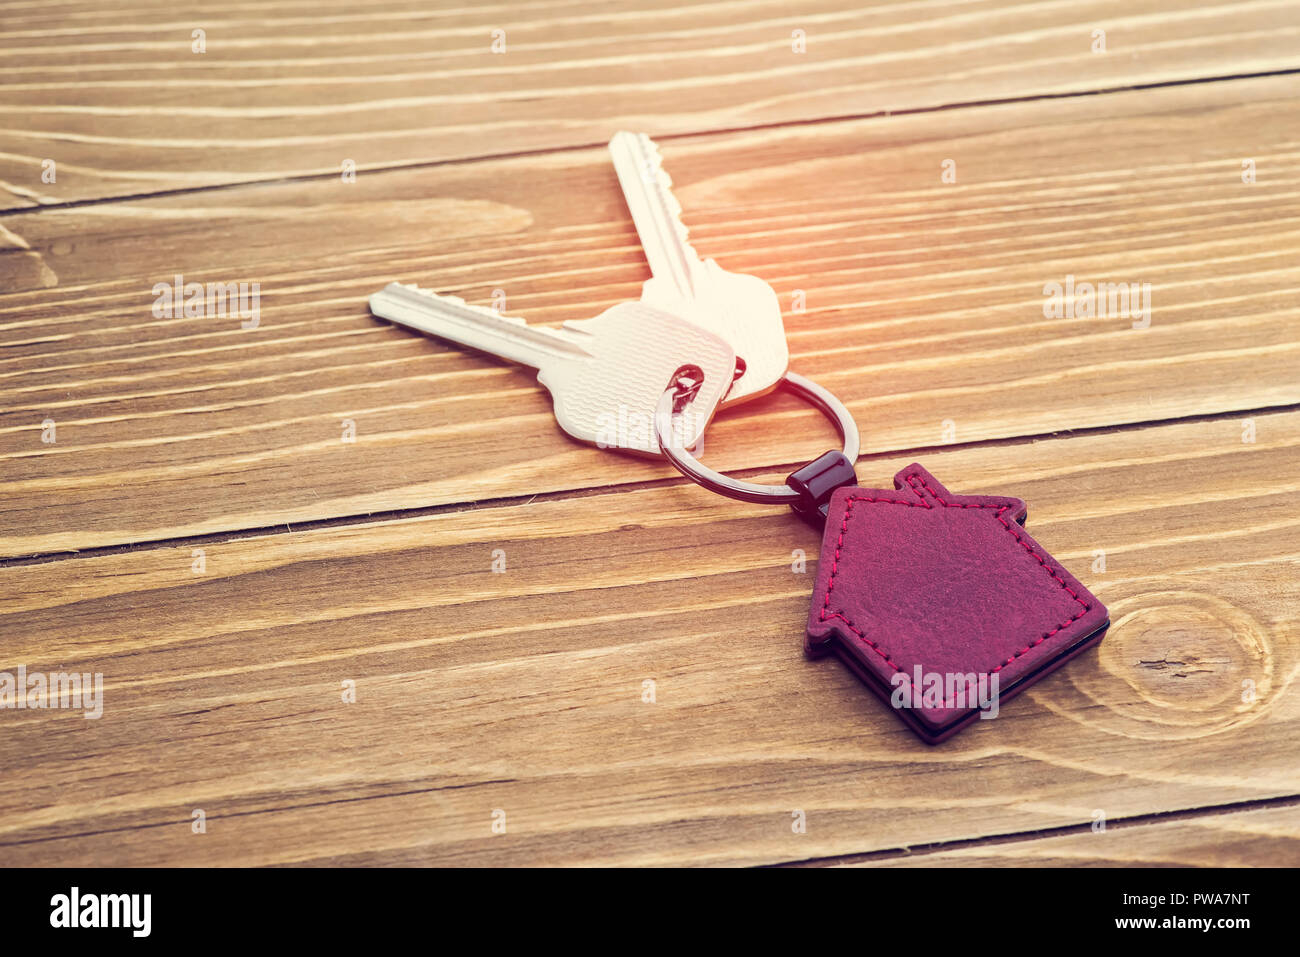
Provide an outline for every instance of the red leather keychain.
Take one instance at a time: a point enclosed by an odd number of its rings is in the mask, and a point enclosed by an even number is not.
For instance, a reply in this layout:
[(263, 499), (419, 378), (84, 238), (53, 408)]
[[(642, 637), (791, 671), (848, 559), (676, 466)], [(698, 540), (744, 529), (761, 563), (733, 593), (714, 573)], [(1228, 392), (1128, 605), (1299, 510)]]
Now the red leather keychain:
[(1102, 639), (1109, 623), (1107, 609), (1025, 531), (1026, 504), (1016, 497), (954, 494), (917, 463), (895, 474), (892, 489), (859, 488), (854, 468), (859, 441), (853, 418), (832, 394), (795, 373), (788, 373), (782, 386), (811, 402), (835, 421), (846, 446), (843, 452), (829, 452), (790, 475), (785, 486), (751, 484), (715, 472), (669, 441), (671, 417), (689, 396), (677, 382), (661, 398), (655, 424), (662, 451), (679, 471), (711, 490), (746, 501), (789, 505), (807, 521), (824, 527), (821, 555), (808, 621), (804, 652), (812, 659), (836, 655), (926, 742), (939, 743), (983, 715), (995, 717), (1004, 702)]

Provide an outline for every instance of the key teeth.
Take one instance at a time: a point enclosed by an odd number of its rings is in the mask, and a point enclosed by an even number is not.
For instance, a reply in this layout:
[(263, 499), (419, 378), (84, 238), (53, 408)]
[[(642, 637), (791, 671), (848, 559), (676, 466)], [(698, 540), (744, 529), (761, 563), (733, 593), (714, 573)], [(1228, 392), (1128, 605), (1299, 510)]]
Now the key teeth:
[(393, 284), (409, 292), (417, 294), (428, 298), (446, 300), (462, 305), (470, 305), (466, 301), (459, 297), (447, 294), (440, 294), (429, 288), (422, 287), (415, 283), (403, 283), (397, 282)]
[(422, 287), (415, 283), (392, 282), (389, 286), (396, 286), (408, 292), (436, 301), (450, 304), (471, 310), (489, 313), (503, 320), (522, 326), (528, 326), (527, 321), (521, 317), (507, 315), (490, 308), (469, 303), (460, 297), (446, 294), (440, 294), (430, 289)]
[(689, 245), (689, 230), (682, 220), (682, 206), (670, 189), (674, 183), (663, 165), (663, 158), (658, 144), (646, 134), (638, 134), (637, 138), (643, 159), (647, 160), (654, 173), (665, 206), (671, 213), (676, 231), (683, 244)]

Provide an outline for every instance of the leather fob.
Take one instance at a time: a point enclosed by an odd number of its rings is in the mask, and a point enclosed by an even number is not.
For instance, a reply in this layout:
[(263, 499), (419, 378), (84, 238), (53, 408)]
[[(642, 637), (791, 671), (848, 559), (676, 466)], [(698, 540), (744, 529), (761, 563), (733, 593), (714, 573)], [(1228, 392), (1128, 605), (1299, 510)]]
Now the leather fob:
[(1106, 607), (1025, 532), (1026, 503), (1014, 497), (954, 495), (917, 463), (896, 473), (893, 490), (841, 487), (831, 496), (805, 644), (806, 653), (813, 658), (835, 653), (924, 740), (937, 744), (978, 718), (995, 686), (998, 706), (1076, 655), (1100, 641), (1109, 623)]

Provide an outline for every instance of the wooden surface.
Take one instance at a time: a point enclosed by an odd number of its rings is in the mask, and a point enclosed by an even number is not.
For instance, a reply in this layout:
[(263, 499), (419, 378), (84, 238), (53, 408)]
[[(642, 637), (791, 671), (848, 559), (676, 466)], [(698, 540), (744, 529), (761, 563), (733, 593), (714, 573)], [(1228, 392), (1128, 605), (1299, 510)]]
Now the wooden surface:
[[(105, 712), (0, 710), (0, 793), (0, 845), (11, 863), (236, 864), (1300, 864), (1300, 708), (1292, 685), (1300, 663), (1300, 20), (1290, 3), (861, 4), (614, 4), (607, 14), (579, 4), (311, 6), (282, 3), (178, 11), (175, 4), (0, 6), (0, 124), (0, 492), (0, 670), (103, 672)], [(710, 496), (660, 464), (579, 446), (561, 435), (530, 372), (377, 323), (364, 298), (390, 279), (419, 282), (553, 324), (635, 296), (647, 273), (602, 143), (625, 126), (657, 133), (700, 252), (772, 282), (784, 306), (793, 367), (839, 393), (863, 427), (862, 483), (877, 485), (918, 459), (956, 491), (1024, 497), (1032, 534), (1108, 604), (1114, 625), (1102, 645), (941, 747), (924, 747), (836, 662), (806, 663), (799, 648), (818, 536), (787, 513)], [(773, 481), (834, 442), (815, 414), (778, 395), (725, 414), (707, 434), (707, 462)], [(1043, 284), (1066, 279), (1152, 284), (1152, 319), (1044, 317)], [(155, 318), (153, 284), (186, 280), (261, 283), (259, 327), (227, 317)], [(207, 53), (190, 53), (192, 28), (207, 29)], [(41, 159), (57, 161), (57, 182), (41, 182)]]
[[(654, 135), (683, 134), (1007, 99), (1294, 69), (1300, 14), (1292, 0), (1172, 4), (1164, 0), (863, 3), (859, 0), (651, 3), (617, 0), (596, 7), (580, 1), (472, 4), (300, 2), (185, 5), (168, 0), (131, 0), (110, 6), (9, 4), (0, 40), (7, 80), (0, 107), (6, 139), (0, 170), (12, 206), (326, 174), (350, 158), (362, 169), (605, 144), (612, 130), (631, 125)], [(56, 190), (39, 183), (39, 159), (59, 154), (70, 174)], [(1107, 56), (1092, 53), (1092, 30), (1107, 30)], [(193, 29), (206, 30), (206, 52), (193, 52)], [(793, 55), (794, 31), (803, 31), (805, 52)]]

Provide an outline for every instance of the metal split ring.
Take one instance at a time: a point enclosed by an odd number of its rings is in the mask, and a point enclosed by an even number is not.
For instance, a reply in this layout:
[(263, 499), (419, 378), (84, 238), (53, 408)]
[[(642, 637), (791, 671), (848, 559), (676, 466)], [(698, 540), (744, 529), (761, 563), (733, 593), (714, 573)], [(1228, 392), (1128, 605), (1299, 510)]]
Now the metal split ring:
[[(671, 436), (671, 420), (679, 405), (680, 386), (674, 381), (659, 399), (654, 422), (655, 434), (661, 452), (678, 471), (707, 489), (728, 497), (760, 504), (796, 506), (804, 499), (805, 495), (788, 484), (774, 485), (752, 483), (733, 478), (711, 469), (701, 463), (685, 449), (674, 445)], [(843, 441), (843, 454), (849, 463), (854, 462), (859, 454), (860, 440), (856, 424), (845, 406), (831, 393), (811, 380), (793, 372), (787, 372), (778, 386), (799, 396), (817, 408), (834, 423)]]

